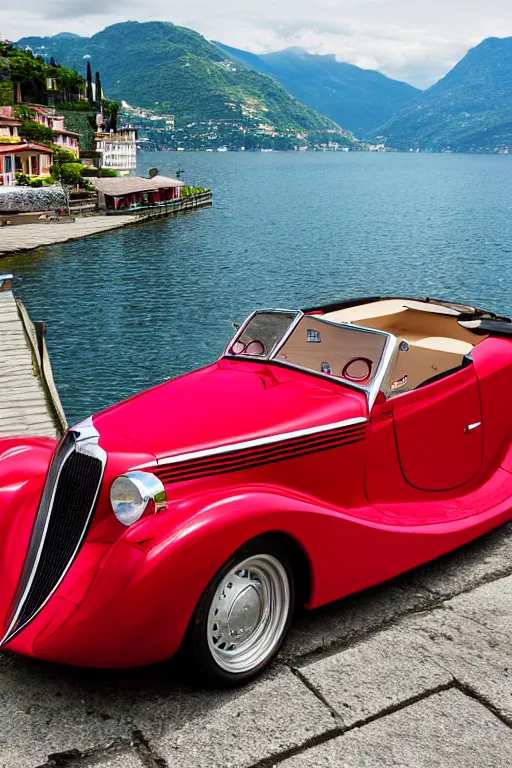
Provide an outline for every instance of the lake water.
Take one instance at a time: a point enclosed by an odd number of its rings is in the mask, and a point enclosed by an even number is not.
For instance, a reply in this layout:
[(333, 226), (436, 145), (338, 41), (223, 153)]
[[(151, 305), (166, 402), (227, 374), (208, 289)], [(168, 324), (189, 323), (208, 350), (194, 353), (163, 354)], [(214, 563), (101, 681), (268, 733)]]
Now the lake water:
[(48, 320), (48, 342), (56, 380), (70, 424), (135, 392), (215, 359), (232, 333), (231, 323), (259, 307), (296, 307), (331, 299), (381, 294), (441, 297), (479, 305), (512, 315), (512, 156), (488, 156), (344, 153), (163, 153), (140, 155), (140, 174), (154, 166), (172, 176), (180, 166), (185, 183), (211, 186), (215, 200), (212, 208), (0, 260), (0, 270), (14, 272), (17, 292), (34, 318)]

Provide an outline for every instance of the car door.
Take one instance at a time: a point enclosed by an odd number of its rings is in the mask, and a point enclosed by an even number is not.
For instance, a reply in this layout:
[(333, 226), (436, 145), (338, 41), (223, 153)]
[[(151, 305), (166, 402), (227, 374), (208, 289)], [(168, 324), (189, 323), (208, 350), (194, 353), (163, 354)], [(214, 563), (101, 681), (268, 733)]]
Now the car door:
[(470, 481), (480, 470), (482, 463), (483, 439), (482, 416), (478, 381), (472, 362), (456, 372), (391, 399), (398, 457), (404, 477), (410, 485), (425, 491), (437, 491), (457, 488)]

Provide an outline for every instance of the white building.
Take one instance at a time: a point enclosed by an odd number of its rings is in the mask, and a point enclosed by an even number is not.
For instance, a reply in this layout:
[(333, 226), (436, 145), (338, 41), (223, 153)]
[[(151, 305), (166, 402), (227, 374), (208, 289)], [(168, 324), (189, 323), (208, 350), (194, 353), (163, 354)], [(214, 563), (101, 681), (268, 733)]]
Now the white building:
[(136, 147), (137, 131), (132, 128), (124, 128), (115, 133), (97, 132), (95, 140), (95, 148), (101, 155), (99, 159), (99, 167), (127, 173), (132, 170), (136, 169)]

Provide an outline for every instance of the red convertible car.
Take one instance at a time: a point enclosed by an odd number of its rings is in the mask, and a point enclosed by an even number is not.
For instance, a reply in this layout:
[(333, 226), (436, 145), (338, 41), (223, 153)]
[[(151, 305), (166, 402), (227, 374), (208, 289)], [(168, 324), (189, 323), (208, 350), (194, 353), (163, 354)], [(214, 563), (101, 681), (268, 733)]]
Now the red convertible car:
[(197, 670), (210, 682), (231, 686), (253, 678), (273, 659), (283, 642), (296, 604), (312, 609), (385, 580), (455, 548), (512, 518), (512, 322), (473, 307), (439, 301), (374, 297), (301, 310), (257, 311), (241, 326), (217, 362), (152, 389), (104, 411), (70, 429), (57, 446), (51, 439), (0, 439), (0, 644), (8, 650), (58, 662), (99, 667), (122, 667), (146, 664), (169, 658), (182, 646), (189, 650)]

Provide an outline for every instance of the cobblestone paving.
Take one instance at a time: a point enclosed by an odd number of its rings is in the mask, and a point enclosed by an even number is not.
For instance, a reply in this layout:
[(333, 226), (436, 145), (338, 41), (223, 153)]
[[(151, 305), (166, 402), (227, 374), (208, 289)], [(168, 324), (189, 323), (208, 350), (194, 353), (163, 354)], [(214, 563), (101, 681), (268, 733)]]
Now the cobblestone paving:
[(509, 651), (512, 638), (512, 523), (457, 552), (386, 584), (297, 619), (286, 647), (271, 671), (256, 683), (237, 691), (204, 691), (193, 687), (179, 663), (173, 662), (139, 670), (109, 672), (71, 669), (4, 654), (0, 658), (0, 765), (4, 768), (204, 768), (215, 765), (221, 768), (421, 768), (502, 768), (512, 764), (512, 668)]

